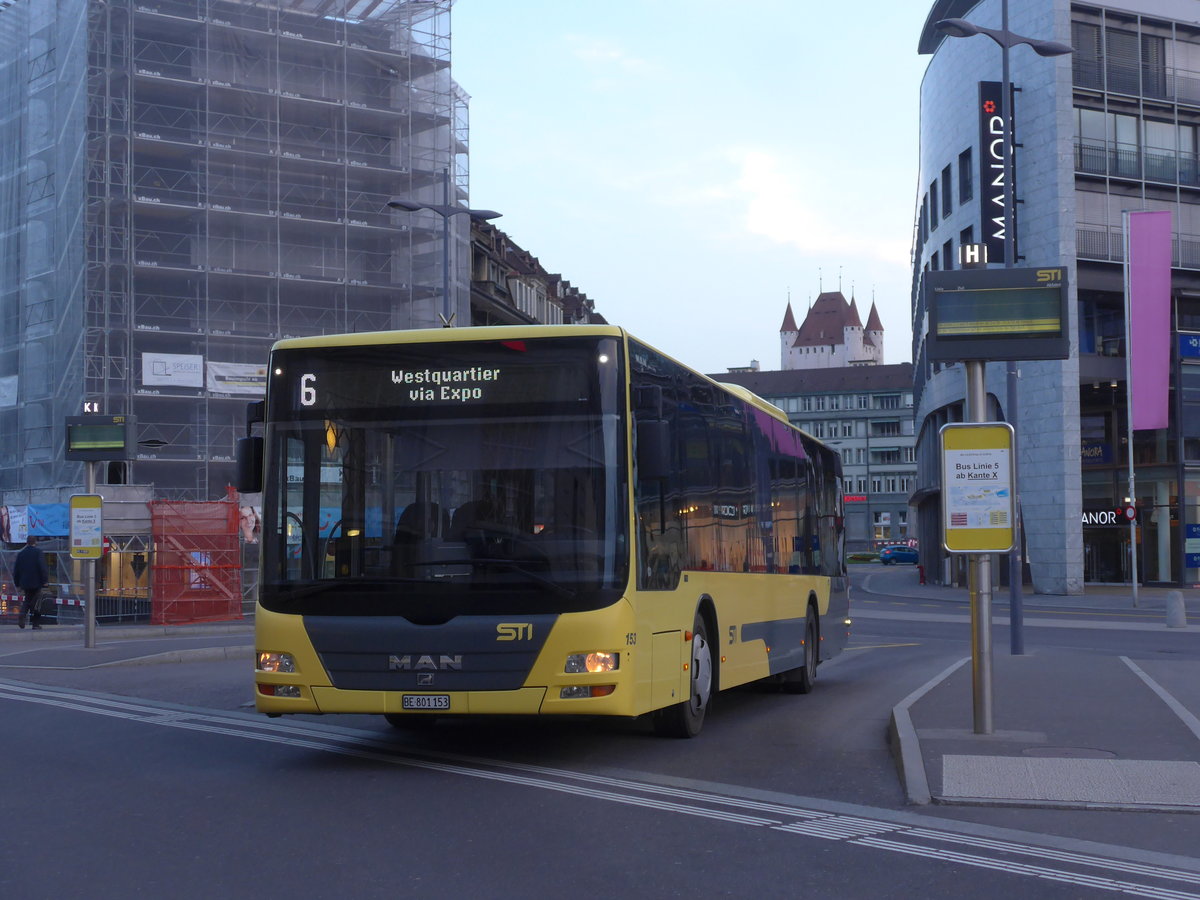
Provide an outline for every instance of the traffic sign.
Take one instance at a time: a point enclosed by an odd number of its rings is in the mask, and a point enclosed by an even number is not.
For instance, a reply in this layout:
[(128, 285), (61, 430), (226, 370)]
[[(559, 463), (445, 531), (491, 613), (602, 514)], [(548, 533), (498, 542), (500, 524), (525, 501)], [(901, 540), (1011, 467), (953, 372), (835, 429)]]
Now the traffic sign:
[(97, 494), (75, 494), (69, 498), (69, 533), (70, 555), (72, 559), (100, 559), (103, 553), (103, 513), (103, 498)]
[(1014, 492), (1013, 429), (1008, 423), (951, 423), (941, 428), (942, 469), (943, 546), (949, 553), (1005, 553), (1012, 550), (1014, 542)]

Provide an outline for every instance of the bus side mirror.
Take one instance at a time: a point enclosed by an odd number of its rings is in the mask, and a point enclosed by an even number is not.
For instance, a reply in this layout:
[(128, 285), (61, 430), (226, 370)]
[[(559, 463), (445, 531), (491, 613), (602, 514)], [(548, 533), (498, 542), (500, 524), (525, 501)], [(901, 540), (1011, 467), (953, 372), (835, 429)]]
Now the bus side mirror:
[(637, 422), (636, 437), (637, 444), (636, 453), (638, 470), (637, 479), (644, 481), (668, 478), (671, 471), (671, 446), (669, 422), (661, 419), (649, 419)]
[(236, 443), (236, 487), (239, 492), (245, 494), (262, 492), (262, 475), (264, 439), (260, 436), (251, 436), (238, 439)]

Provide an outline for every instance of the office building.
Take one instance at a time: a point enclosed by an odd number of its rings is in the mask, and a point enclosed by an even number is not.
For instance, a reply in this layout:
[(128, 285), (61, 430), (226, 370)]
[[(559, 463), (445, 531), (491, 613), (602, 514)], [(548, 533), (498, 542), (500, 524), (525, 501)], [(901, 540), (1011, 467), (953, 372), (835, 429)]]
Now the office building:
[[(1007, 0), (1011, 33), (1070, 44), (1073, 54), (1043, 58), (1021, 43), (1010, 49), (1015, 144), (1015, 267), (1064, 269), (1069, 289), (1067, 358), (1018, 362), (1017, 388), (1010, 393), (1004, 360), (986, 364), (987, 419), (1011, 420), (1016, 429), (1019, 488), (1027, 576), (1038, 593), (1077, 594), (1086, 582), (1128, 583), (1133, 577), (1131, 539), (1136, 540), (1137, 581), (1188, 586), (1200, 581), (1200, 262), (1200, 23), (1195, 4), (1168, 0), (1123, 0), (1118, 4), (1056, 0)], [(1001, 97), (1002, 55), (997, 43), (985, 36), (951, 37), (935, 28), (939, 20), (962, 17), (982, 27), (1001, 28), (1001, 0), (937, 0), (930, 9), (917, 48), (931, 57), (921, 87), (921, 149), (913, 281), (914, 367), (917, 432), (916, 528), (926, 561), (940, 544), (942, 508), (938, 436), (940, 426), (964, 418), (964, 366), (930, 359), (926, 273), (958, 267), (962, 247), (1002, 247), (1005, 184), (994, 164), (1002, 160), (1003, 136), (989, 129)], [(1127, 436), (1123, 210), (1169, 210), (1172, 223), (1169, 427), (1134, 431), (1131, 449)], [(1133, 454), (1137, 527), (1113, 519), (1128, 497), (1129, 454)], [(929, 569), (935, 580), (957, 577), (945, 558)], [(1004, 265), (993, 251), (990, 265)]]

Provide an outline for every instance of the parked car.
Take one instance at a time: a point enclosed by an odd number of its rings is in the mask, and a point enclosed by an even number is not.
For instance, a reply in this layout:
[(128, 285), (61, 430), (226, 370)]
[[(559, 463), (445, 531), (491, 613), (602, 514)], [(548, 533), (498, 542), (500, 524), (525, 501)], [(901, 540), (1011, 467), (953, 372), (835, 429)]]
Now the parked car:
[(890, 545), (885, 547), (880, 551), (879, 558), (884, 565), (890, 565), (896, 563), (909, 563), (915, 565), (919, 563), (919, 554), (915, 548), (905, 545)]

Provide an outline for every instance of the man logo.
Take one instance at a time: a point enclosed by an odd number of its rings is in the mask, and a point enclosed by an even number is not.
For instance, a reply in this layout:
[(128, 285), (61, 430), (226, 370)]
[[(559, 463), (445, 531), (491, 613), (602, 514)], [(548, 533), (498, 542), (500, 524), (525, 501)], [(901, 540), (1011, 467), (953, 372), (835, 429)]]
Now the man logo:
[(462, 655), (448, 655), (442, 654), (435, 659), (432, 655), (422, 655), (415, 658), (407, 654), (402, 656), (388, 655), (388, 667), (390, 671), (413, 671), (428, 670), (439, 671), (462, 670)]

